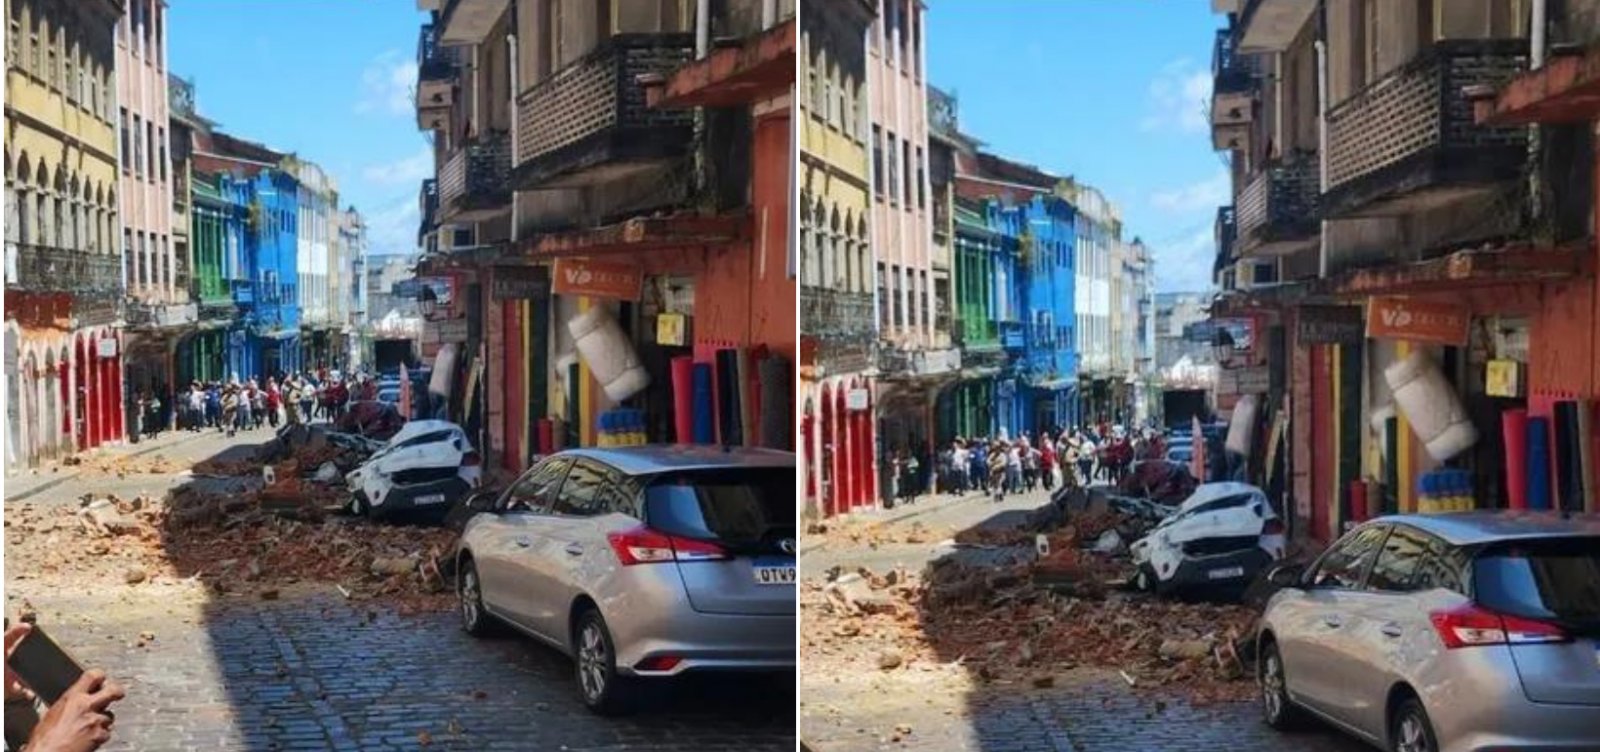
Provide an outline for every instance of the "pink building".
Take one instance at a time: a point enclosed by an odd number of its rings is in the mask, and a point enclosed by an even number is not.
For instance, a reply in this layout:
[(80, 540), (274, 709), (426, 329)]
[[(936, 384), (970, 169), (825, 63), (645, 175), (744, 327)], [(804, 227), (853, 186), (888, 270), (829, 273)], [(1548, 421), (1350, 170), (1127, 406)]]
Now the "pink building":
[(873, 210), (871, 216), (871, 244), (877, 264), (878, 321), (882, 338), (898, 349), (927, 349), (943, 344), (935, 340), (935, 298), (933, 290), (932, 210), (928, 171), (928, 132), (923, 23), (925, 8), (919, 0), (876, 0), (878, 16), (868, 35), (867, 86), (873, 150)]
[(187, 300), (187, 290), (178, 290), (175, 281), (177, 273), (171, 226), (173, 209), (172, 178), (168, 144), (169, 116), (166, 40), (166, 3), (161, 0), (131, 0), (116, 29), (116, 80), (119, 115), (120, 214), (123, 232), (124, 266), (129, 298), (147, 304), (179, 303)]

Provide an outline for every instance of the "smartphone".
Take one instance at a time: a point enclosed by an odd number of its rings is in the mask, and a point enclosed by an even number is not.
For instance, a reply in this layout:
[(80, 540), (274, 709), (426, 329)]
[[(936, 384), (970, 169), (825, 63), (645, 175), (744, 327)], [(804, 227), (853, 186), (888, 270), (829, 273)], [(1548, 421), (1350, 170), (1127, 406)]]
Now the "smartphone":
[(36, 623), (9, 657), (9, 666), (35, 694), (47, 704), (54, 704), (84, 674), (84, 669), (52, 640)]

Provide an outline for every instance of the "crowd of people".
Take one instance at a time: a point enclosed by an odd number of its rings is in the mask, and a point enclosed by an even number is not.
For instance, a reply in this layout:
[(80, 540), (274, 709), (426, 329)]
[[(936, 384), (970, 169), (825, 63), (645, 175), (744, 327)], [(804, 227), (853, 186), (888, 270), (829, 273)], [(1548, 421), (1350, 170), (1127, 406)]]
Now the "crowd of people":
[(177, 430), (194, 432), (216, 430), (232, 436), (239, 431), (257, 429), (265, 425), (275, 428), (281, 423), (295, 424), (323, 419), (336, 421), (354, 400), (377, 400), (378, 388), (371, 376), (363, 373), (348, 380), (321, 369), (315, 373), (285, 373), (274, 377), (241, 379), (236, 375), (225, 382), (194, 380), (184, 389), (171, 396), (170, 412), (155, 392), (147, 390), (139, 395), (137, 403), (141, 434), (152, 439), (171, 426)]
[[(1127, 474), (1135, 461), (1165, 456), (1165, 446), (1159, 432), (1149, 429), (1129, 431), (1114, 430), (1106, 425), (1066, 429), (1057, 434), (1041, 431), (1036, 437), (1020, 436), (1014, 438), (958, 437), (939, 451), (934, 472), (940, 491), (958, 496), (974, 492), (990, 494), (998, 501), (1011, 494), (1053, 489), (1058, 485), (1088, 485), (1098, 481), (1117, 483)], [(893, 472), (896, 484), (895, 495), (900, 502), (914, 502), (923, 491), (920, 461), (903, 449), (893, 457)]]

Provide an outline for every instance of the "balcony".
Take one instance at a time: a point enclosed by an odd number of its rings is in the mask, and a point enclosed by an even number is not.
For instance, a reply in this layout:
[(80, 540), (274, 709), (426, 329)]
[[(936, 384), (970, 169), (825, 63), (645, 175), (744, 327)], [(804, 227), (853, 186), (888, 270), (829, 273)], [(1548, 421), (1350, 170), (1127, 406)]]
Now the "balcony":
[(1320, 179), (1318, 155), (1313, 152), (1300, 152), (1287, 158), (1270, 162), (1246, 184), (1239, 194), (1236, 206), (1238, 256), (1255, 255), (1278, 255), (1292, 253), (1316, 241), (1319, 233), (1318, 214)]
[(1223, 206), (1218, 208), (1214, 226), (1214, 235), (1216, 250), (1216, 258), (1214, 266), (1214, 274), (1233, 261), (1237, 232), (1234, 206)]
[(999, 338), (1001, 346), (1008, 350), (1021, 350), (1025, 348), (1027, 343), (1026, 328), (1022, 322), (1014, 321), (1002, 321), (999, 327)]
[(1213, 88), (1210, 115), (1215, 150), (1241, 149), (1245, 147), (1250, 124), (1254, 117), (1256, 68), (1254, 58), (1239, 54), (1235, 48), (1235, 38), (1232, 29), (1219, 29), (1216, 34), (1213, 52)]
[(438, 221), (439, 198), (437, 184), (437, 180), (432, 178), (422, 180), (419, 196), (419, 212), (420, 220), (418, 234), (419, 242), (436, 228)]
[(482, 43), (509, 6), (509, 0), (445, 0), (439, 17), (441, 30), (439, 40), (442, 45), (465, 45)]
[(646, 102), (646, 89), (638, 79), (644, 75), (666, 75), (693, 58), (692, 38), (685, 34), (629, 34), (613, 36), (593, 52), (519, 94), (514, 186), (522, 190), (581, 187), (614, 181), (687, 155), (692, 135), (692, 112), (650, 108)]
[(1398, 215), (1428, 210), (1491, 192), (1519, 176), (1527, 156), (1527, 129), (1519, 126), (1492, 127), (1475, 125), (1473, 103), (1462, 90), (1475, 86), (1499, 87), (1524, 69), (1528, 42), (1520, 40), (1450, 40), (1437, 43), (1420, 57), (1333, 107), (1328, 113), (1328, 188), (1320, 203), (1327, 218)]
[(33, 292), (61, 292), (84, 296), (120, 298), (122, 289), (121, 264), (118, 256), (70, 249), (25, 244), (7, 243), (5, 259), (5, 278), (7, 287)]
[(444, 221), (467, 222), (483, 221), (509, 210), (511, 195), (509, 184), (511, 165), (511, 146), (509, 133), (502, 132), (489, 134), (470, 141), (452, 153), (439, 172), (437, 183), (437, 201), (440, 220)]
[(151, 303), (129, 300), (126, 305), (124, 313), (125, 321), (130, 328), (143, 329), (153, 329), (172, 328), (191, 325), (197, 322), (199, 310), (195, 303)]
[(420, 125), (423, 110), (447, 108), (453, 103), (454, 91), (458, 59), (455, 49), (440, 46), (437, 40), (436, 29), (432, 24), (424, 24), (419, 31), (417, 57), (418, 75), (416, 101), (419, 112), (419, 127), (429, 129), (424, 125)]
[(806, 285), (801, 288), (802, 361), (814, 364), (823, 374), (861, 372), (874, 365), (874, 307), (872, 294), (866, 293), (852, 293)]
[(1319, 0), (1245, 0), (1239, 15), (1238, 49), (1245, 53), (1279, 52), (1288, 48), (1299, 35), (1312, 16), (1319, 4)]

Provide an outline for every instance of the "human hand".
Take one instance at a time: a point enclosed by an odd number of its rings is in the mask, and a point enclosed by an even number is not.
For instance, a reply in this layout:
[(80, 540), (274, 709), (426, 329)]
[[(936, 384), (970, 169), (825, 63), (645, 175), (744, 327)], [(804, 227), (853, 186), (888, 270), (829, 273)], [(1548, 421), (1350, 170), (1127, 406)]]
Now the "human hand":
[(27, 749), (31, 752), (94, 752), (110, 739), (113, 720), (107, 709), (110, 704), (125, 697), (122, 686), (107, 680), (103, 671), (90, 670), (78, 679), (58, 701), (50, 706), (30, 737)]
[(4, 634), (5, 668), (4, 672), (5, 686), (4, 698), (6, 702), (31, 700), (34, 695), (10, 668), (10, 658), (15, 649), (20, 643), (31, 631), (31, 624), (23, 622), (7, 628)]

